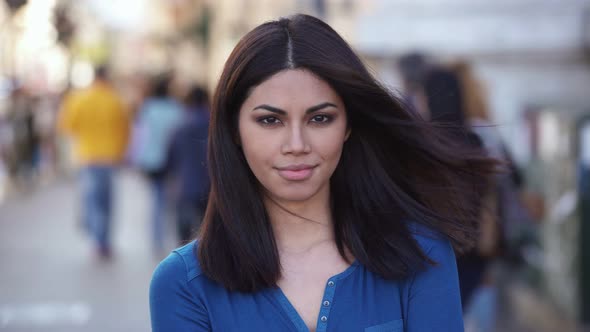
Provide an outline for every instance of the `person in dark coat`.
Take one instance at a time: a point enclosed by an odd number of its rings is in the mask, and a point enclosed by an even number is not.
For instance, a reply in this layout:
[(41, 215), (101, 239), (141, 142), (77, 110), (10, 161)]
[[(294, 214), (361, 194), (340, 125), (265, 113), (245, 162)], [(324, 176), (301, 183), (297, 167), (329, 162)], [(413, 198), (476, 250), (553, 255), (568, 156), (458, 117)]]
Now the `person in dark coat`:
[(200, 87), (196, 87), (189, 92), (185, 102), (185, 110), (184, 119), (175, 132), (171, 141), (169, 153), (169, 168), (177, 184), (176, 209), (176, 217), (178, 238), (181, 243), (185, 243), (191, 240), (198, 229), (206, 208), (209, 189), (209, 180), (206, 162), (207, 152), (207, 142), (209, 118), (209, 105), (207, 91)]

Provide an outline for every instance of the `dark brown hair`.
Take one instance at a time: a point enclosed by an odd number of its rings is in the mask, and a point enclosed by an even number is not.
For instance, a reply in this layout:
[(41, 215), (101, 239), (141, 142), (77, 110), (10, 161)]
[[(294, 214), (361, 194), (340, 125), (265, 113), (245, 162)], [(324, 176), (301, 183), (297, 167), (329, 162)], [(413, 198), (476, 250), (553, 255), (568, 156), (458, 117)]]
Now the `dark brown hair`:
[(411, 235), (417, 229), (427, 229), (449, 239), (457, 250), (469, 248), (474, 242), (478, 209), (476, 205), (484, 190), (484, 185), (496, 164), (481, 152), (456, 139), (457, 135), (444, 135), (444, 128), (433, 126), (407, 110), (394, 95), (376, 81), (347, 43), (331, 28), (319, 19), (305, 15), (296, 15), (260, 25), (242, 38), (227, 60), (213, 99), (209, 145), (209, 165), (211, 181), (210, 198), (198, 245), (198, 258), (205, 274), (228, 289), (249, 292), (276, 285), (281, 273), (279, 256), (270, 221), (259, 190), (260, 185), (248, 165), (236, 139), (238, 111), (251, 89), (278, 72), (288, 69), (306, 69), (327, 82), (341, 97), (345, 105), (351, 135), (344, 145), (341, 159), (331, 179), (331, 194), (335, 237), (338, 248), (343, 258), (345, 248), (349, 249), (359, 263), (387, 280), (404, 278), (430, 261)]

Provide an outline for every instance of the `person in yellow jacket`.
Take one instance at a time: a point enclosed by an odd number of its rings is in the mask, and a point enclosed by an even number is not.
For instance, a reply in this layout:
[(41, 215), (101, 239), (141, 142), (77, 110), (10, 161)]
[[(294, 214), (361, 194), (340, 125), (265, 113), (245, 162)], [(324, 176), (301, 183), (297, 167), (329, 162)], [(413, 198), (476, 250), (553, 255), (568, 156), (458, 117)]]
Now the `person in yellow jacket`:
[(73, 139), (75, 158), (80, 167), (80, 179), (82, 199), (82, 217), (84, 225), (96, 242), (99, 256), (103, 258), (109, 258), (111, 254), (110, 229), (112, 216), (112, 185), (115, 168), (123, 161), (126, 153), (130, 130), (130, 123), (129, 114), (121, 97), (108, 81), (106, 67), (99, 67), (95, 73), (95, 80), (91, 86), (85, 89), (72, 92), (65, 97), (60, 113), (59, 124), (60, 131)]

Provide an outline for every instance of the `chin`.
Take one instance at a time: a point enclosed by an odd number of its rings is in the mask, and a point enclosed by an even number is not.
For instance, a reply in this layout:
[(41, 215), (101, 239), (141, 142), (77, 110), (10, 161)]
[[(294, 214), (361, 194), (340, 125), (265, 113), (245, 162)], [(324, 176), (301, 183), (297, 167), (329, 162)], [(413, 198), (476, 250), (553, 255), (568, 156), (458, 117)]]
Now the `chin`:
[(272, 194), (273, 197), (281, 202), (304, 202), (309, 200), (313, 198), (317, 192), (313, 190), (306, 190), (300, 189), (298, 190), (283, 190), (279, 192), (276, 192)]

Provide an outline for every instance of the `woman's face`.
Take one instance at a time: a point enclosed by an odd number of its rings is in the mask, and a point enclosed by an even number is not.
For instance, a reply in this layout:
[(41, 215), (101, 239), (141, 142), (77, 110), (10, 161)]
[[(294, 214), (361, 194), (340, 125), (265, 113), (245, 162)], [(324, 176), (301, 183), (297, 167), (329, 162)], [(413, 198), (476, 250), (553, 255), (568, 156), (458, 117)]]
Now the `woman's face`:
[(249, 166), (270, 197), (279, 202), (302, 202), (317, 197), (319, 193), (329, 194), (329, 181), (339, 161), (344, 143), (348, 136), (346, 113), (342, 100), (329, 85), (307, 70), (285, 70), (274, 75), (254, 88), (241, 106), (239, 116), (239, 133), (240, 143)]

